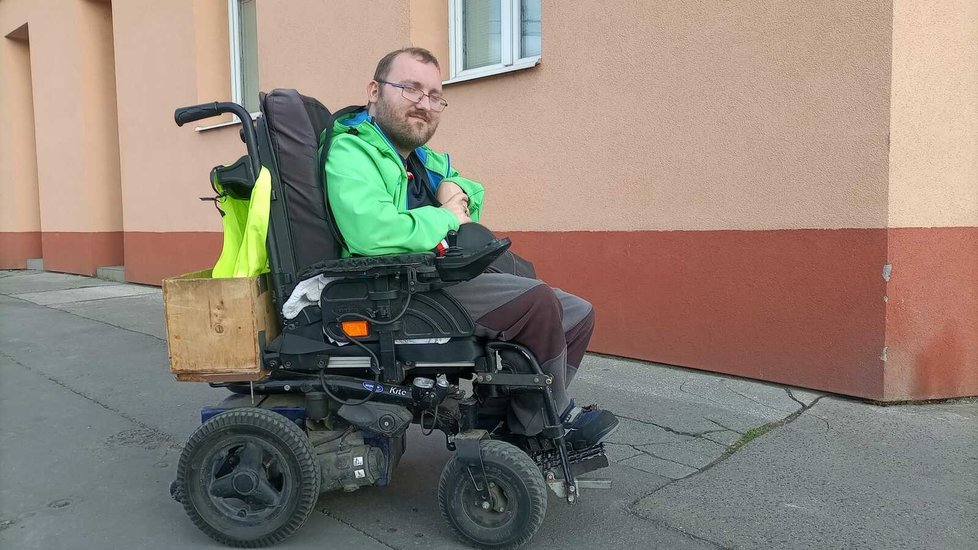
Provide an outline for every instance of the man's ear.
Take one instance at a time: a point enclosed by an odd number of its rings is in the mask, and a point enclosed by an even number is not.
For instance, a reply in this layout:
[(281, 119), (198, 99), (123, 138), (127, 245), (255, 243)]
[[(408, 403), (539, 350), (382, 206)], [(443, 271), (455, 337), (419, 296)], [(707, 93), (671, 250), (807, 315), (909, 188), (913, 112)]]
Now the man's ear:
[(368, 81), (367, 90), (367, 103), (375, 103), (378, 101), (380, 92), (379, 85), (375, 80)]

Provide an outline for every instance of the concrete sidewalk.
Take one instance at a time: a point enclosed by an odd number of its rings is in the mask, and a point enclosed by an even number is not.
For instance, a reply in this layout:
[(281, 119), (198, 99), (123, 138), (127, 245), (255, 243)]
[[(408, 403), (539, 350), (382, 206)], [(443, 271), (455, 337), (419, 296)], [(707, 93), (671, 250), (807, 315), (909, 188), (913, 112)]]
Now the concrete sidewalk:
[[(880, 407), (831, 395), (683, 369), (592, 355), (588, 356), (572, 391), (579, 402), (598, 402), (620, 415), (623, 425), (608, 447), (613, 466), (595, 475), (613, 479), (614, 491), (587, 491), (573, 508), (555, 497), (531, 548), (962, 548), (978, 548), (978, 403), (974, 399), (934, 404)], [(183, 443), (199, 422), (198, 409), (222, 399), (227, 392), (201, 384), (177, 383), (168, 372), (160, 289), (46, 272), (0, 270), (0, 548), (219, 548), (198, 530), (166, 493)], [(458, 548), (434, 501), (438, 477), (448, 455), (441, 437), (426, 438), (412, 428), (408, 449), (390, 487), (323, 495), (311, 520), (282, 548)]]

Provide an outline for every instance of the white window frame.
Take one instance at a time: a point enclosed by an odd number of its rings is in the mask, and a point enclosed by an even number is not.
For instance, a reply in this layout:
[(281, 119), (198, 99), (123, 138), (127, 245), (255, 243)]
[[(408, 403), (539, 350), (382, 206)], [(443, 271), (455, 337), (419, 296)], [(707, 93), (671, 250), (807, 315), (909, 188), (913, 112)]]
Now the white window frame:
[[(231, 101), (244, 106), (244, 91), (242, 90), (240, 32), (240, 7), (237, 0), (227, 0), (229, 37)], [(195, 131), (200, 132), (241, 124), (238, 115), (231, 114), (231, 120), (224, 122), (195, 127)], [(249, 112), (252, 120), (256, 120), (261, 111)]]
[[(242, 82), (241, 65), (242, 67), (240, 36), (240, 8), (238, 0), (227, 0), (228, 10), (229, 36), (230, 61), (232, 102), (244, 105), (244, 91), (242, 88)], [(261, 113), (257, 112), (250, 112), (253, 120)], [(233, 115), (233, 123), (238, 121), (237, 115)]]
[(500, 0), (501, 12), (501, 63), (467, 70), (463, 68), (464, 61), (463, 12), (462, 0), (449, 0), (449, 38), (450, 60), (450, 78), (442, 84), (455, 83), (533, 67), (539, 63), (541, 55), (518, 58), (521, 49), (521, 31), (520, 0)]

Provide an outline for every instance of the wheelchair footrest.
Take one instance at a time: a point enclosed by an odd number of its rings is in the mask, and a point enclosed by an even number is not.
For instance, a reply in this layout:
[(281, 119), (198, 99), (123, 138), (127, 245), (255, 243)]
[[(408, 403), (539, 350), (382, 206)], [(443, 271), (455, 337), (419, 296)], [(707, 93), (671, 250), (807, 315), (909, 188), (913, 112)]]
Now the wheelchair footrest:
[(578, 489), (612, 489), (612, 481), (609, 479), (578, 479), (576, 482)]
[[(609, 462), (605, 453), (604, 444), (602, 443), (595, 447), (584, 450), (568, 450), (568, 460), (570, 464), (572, 474), (575, 478), (580, 475), (609, 466)], [(551, 471), (558, 475), (562, 471), (559, 453), (556, 449), (535, 454), (534, 459), (544, 472)]]

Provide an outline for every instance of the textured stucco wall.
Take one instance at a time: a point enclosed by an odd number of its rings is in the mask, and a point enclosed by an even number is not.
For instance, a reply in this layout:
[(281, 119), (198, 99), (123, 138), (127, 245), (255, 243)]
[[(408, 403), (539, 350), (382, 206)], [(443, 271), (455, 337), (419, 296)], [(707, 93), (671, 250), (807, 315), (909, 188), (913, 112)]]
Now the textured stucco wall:
[[(668, 3), (622, 2), (613, 10), (595, 10), (592, 3), (543, 1), (543, 61), (537, 68), (445, 87), (451, 106), (432, 145), (451, 151), (454, 164), (489, 186), (487, 224), (506, 230), (631, 230), (885, 227), (887, 215), (887, 128), (889, 116), (890, 3), (886, 2), (836, 3), (682, 1)], [(123, 0), (113, 3), (123, 219), (102, 215), (88, 224), (92, 230), (163, 231), (219, 230), (219, 220), (195, 197), (207, 194), (206, 173), (214, 163), (232, 161), (243, 152), (234, 127), (199, 133), (172, 125), (173, 107), (220, 98), (228, 73), (226, 29), (219, 2)], [(441, 54), (447, 68), (447, 3), (443, 0), (340, 2), (264, 0), (258, 4), (260, 88), (295, 87), (335, 108), (363, 101), (364, 87), (378, 58), (391, 49), (415, 43)], [(67, 89), (84, 87), (77, 56), (45, 50), (43, 103), (65, 105), (38, 115), (38, 127), (85, 127), (86, 119), (70, 104), (56, 102)], [(87, 158), (80, 151), (75, 162), (53, 161), (49, 155), (71, 148), (64, 132), (38, 151), (41, 181), (63, 179)], [(56, 228), (82, 227), (64, 198), (47, 197), (58, 204)], [(80, 41), (69, 10), (52, 10), (69, 30), (57, 42), (66, 47)]]
[(208, 183), (208, 172), (214, 165), (233, 162), (246, 152), (238, 137), (238, 125), (196, 133), (193, 127), (220, 122), (216, 119), (189, 124), (179, 128), (173, 123), (174, 108), (210, 101), (230, 101), (226, 3), (208, 0), (212, 5), (224, 4), (215, 10), (197, 1), (160, 2), (149, 0), (129, 0), (113, 4), (116, 49), (115, 56), (117, 81), (125, 231), (221, 231), (220, 219), (211, 203), (201, 202), (197, 198), (213, 194)]
[(885, 227), (886, 219), (891, 17), (890, 2), (703, 1), (649, 2), (632, 0), (615, 4), (615, 9), (596, 9), (596, 3), (543, 1), (543, 62), (534, 69), (447, 86), (445, 93), (451, 104), (434, 143), (452, 151), (455, 164), (489, 186), (487, 223), (509, 230), (636, 230)]
[(894, 4), (889, 209), (889, 226), (897, 227), (978, 226), (978, 3), (974, 0), (934, 0), (930, 1), (896, 0)]
[(440, 61), (443, 78), (448, 79), (450, 75), (449, 68), (449, 45), (447, 37), (448, 5), (448, 0), (410, 0), (409, 6), (410, 12), (410, 39), (412, 44), (429, 49)]
[(263, 0), (258, 3), (259, 71), (260, 87), (264, 90), (280, 87), (296, 88), (302, 93), (318, 98), (333, 110), (364, 102), (367, 81), (371, 78), (375, 63), (388, 51), (410, 45), (409, 1), (405, 0), (339, 0), (326, 3), (315, 0)]
[[(451, 151), (455, 164), (490, 187), (487, 224), (509, 230), (595, 230), (885, 227), (886, 221), (891, 15), (889, 2), (813, 3), (755, 1), (728, 3), (697, 1), (654, 3), (634, 0), (617, 4), (614, 10), (595, 10), (592, 3), (543, 1), (543, 63), (534, 69), (445, 87), (451, 106), (432, 145)], [(362, 101), (364, 86), (377, 59), (391, 49), (413, 43), (441, 54), (444, 67), (448, 65), (447, 1), (334, 2), (266, 0), (259, 4), (259, 29), (260, 41), (261, 88), (289, 86), (318, 97), (334, 108)]]
[[(29, 45), (26, 34), (21, 38), (0, 37), (0, 118), (3, 122), (0, 126), (0, 232), (40, 232), (40, 221), (32, 96)], [(20, 27), (20, 31), (28, 31), (27, 27)]]
[(117, 124), (113, 114), (115, 101), (112, 68), (112, 40), (109, 4), (100, 2), (41, 0), (32, 1), (4, 0), (0, 5), (0, 37), (26, 23), (29, 27), (38, 189), (41, 230), (49, 232), (101, 232), (121, 230), (121, 205), (119, 192)]
[[(105, 224), (101, 230), (118, 231), (123, 229), (123, 206), (121, 192), (120, 158), (114, 56), (112, 6), (110, 2), (83, 0), (80, 4), (75, 24), (78, 29), (78, 37), (84, 68), (79, 90), (60, 89), (61, 94), (78, 94), (73, 103), (81, 108), (83, 116), (83, 126), (80, 130), (90, 151), (86, 154), (83, 165), (65, 167), (77, 171), (81, 169), (81, 180), (99, 188), (100, 192), (86, 194), (88, 201), (84, 208), (91, 220), (97, 220)], [(56, 191), (70, 200), (71, 195), (62, 188)]]

